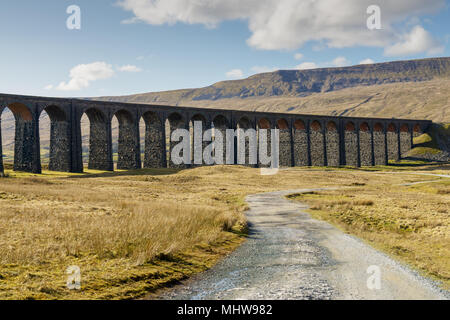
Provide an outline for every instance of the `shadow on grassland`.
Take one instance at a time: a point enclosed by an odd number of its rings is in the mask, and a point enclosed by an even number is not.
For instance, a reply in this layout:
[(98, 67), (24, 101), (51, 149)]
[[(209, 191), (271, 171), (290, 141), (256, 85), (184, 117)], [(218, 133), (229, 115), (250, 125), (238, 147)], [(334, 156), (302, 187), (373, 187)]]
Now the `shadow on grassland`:
[(124, 176), (154, 176), (173, 175), (187, 169), (163, 168), (158, 168), (156, 169), (146, 169), (124, 170), (120, 170), (112, 172), (108, 171), (103, 171), (99, 172), (90, 170), (85, 170), (85, 172), (78, 175), (68, 177), (72, 179), (97, 178), (119, 177)]

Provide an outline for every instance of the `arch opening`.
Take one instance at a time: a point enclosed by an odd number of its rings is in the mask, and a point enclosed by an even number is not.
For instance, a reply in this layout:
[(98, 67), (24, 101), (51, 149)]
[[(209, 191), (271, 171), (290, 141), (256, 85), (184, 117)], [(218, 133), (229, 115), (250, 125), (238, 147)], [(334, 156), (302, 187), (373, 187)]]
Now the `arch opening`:
[(12, 167), (14, 171), (19, 171), (39, 173), (41, 172), (41, 166), (39, 156), (39, 150), (35, 153), (33, 146), (35, 142), (38, 143), (34, 128), (33, 116), (30, 109), (25, 104), (19, 103), (12, 103), (4, 107), (5, 108), (1, 115), (3, 124), (2, 127), (8, 127), (7, 130), (4, 130), (2, 139), (4, 143), (4, 149), (0, 150), (5, 156), (7, 167), (11, 167), (9, 163), (12, 159), (13, 164)]
[(345, 130), (351, 132), (355, 131), (355, 124), (352, 122), (347, 122), (345, 128)]
[(310, 126), (312, 131), (321, 131), (322, 127), (322, 126), (319, 121), (316, 120), (312, 122)]
[(405, 133), (409, 133), (409, 128), (408, 124), (403, 124), (400, 128), (400, 132)]
[(335, 122), (333, 121), (329, 121), (327, 124), (327, 130), (330, 131), (337, 131), (337, 126)]
[(374, 126), (374, 131), (377, 132), (382, 132), (384, 128), (384, 126), (380, 123), (376, 123)]
[(279, 119), (277, 122), (277, 128), (281, 130), (288, 130), (289, 128), (288, 122), (284, 119)]
[(265, 129), (267, 130), (271, 128), (271, 124), (269, 120), (265, 118), (263, 118), (258, 121), (258, 128), (261, 129)]
[(366, 122), (364, 122), (360, 124), (360, 131), (365, 132), (369, 132), (370, 130), (369, 124)]
[(297, 130), (306, 130), (306, 128), (305, 124), (303, 120), (302, 120), (299, 119), (294, 122), (294, 128)]

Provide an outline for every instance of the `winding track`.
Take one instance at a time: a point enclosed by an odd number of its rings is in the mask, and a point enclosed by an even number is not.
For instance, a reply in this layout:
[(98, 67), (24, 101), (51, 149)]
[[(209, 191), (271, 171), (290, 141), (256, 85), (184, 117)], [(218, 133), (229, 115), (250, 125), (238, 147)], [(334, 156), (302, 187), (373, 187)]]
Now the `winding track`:
[[(434, 282), (420, 276), (415, 272), (352, 236), (346, 234), (325, 222), (312, 219), (305, 211), (306, 205), (284, 199), (287, 194), (326, 190), (331, 189), (303, 189), (252, 195), (246, 198), (250, 208), (247, 214), (250, 225), (250, 235), (248, 240), (238, 249), (212, 269), (166, 292), (159, 299), (190, 299), (194, 300), (209, 299), (359, 299), (450, 299), (450, 293), (439, 289)], [(371, 266), (378, 266), (381, 271), (381, 288), (377, 290), (368, 290), (367, 283), (369, 276), (367, 269)]]

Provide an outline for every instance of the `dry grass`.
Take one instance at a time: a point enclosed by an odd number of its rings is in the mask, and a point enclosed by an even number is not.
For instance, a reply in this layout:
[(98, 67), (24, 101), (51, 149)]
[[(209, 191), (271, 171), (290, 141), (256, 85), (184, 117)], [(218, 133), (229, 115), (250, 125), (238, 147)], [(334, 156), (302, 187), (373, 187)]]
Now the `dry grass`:
[[(0, 179), (0, 298), (39, 299), (123, 299), (140, 297), (212, 266), (222, 257), (237, 247), (243, 240), (242, 235), (245, 231), (245, 195), (284, 189), (347, 186), (356, 190), (371, 189), (374, 184), (390, 185), (431, 179), (427, 176), (389, 175), (364, 170), (296, 169), (282, 170), (277, 176), (261, 176), (258, 169), (238, 167), (219, 166), (180, 171), (165, 169), (109, 173), (91, 171), (83, 175), (45, 172), (38, 176), (7, 171), (8, 178)], [(65, 270), (69, 265), (79, 265), (82, 271), (82, 291), (69, 291), (65, 285), (66, 277)], [(380, 199), (348, 197), (343, 199), (338, 197), (337, 201), (351, 201), (345, 204), (368, 210), (378, 207)], [(413, 167), (414, 170), (445, 172), (449, 166), (435, 167)], [(393, 218), (390, 206), (385, 206), (386, 222)], [(448, 196), (439, 194), (440, 189), (430, 195), (440, 199)], [(418, 190), (408, 187), (409, 193), (413, 199)], [(396, 198), (398, 203), (411, 205), (408, 201)]]
[(345, 231), (366, 240), (375, 246), (408, 263), (438, 280), (443, 282), (444, 288), (450, 288), (450, 199), (449, 195), (450, 179), (437, 179), (437, 182), (420, 184), (412, 186), (395, 186), (388, 179), (379, 184), (372, 184), (362, 187), (294, 196), (292, 197), (310, 205), (310, 212), (313, 216), (333, 223)]

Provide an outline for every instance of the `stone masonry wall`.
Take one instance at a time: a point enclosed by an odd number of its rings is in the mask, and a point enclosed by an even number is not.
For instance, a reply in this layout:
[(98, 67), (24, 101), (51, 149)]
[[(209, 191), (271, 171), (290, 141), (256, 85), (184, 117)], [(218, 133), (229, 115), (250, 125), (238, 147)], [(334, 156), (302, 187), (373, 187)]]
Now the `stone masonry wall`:
[(22, 119), (18, 118), (16, 121), (15, 144), (14, 159), (14, 170), (18, 171), (33, 172), (33, 150), (34, 134), (32, 121), (26, 121)]
[(137, 137), (138, 135), (136, 126), (132, 123), (121, 121), (123, 123), (119, 123), (119, 131), (118, 152), (118, 156), (117, 169), (122, 170), (129, 170), (136, 169), (140, 168), (140, 164), (139, 157), (140, 154), (137, 142)]
[(348, 166), (352, 166), (357, 167), (358, 165), (358, 158), (357, 137), (357, 133), (354, 131), (345, 131), (344, 135), (345, 137), (345, 156), (346, 154), (345, 164)]
[(165, 137), (165, 130), (162, 125), (159, 119), (154, 119), (147, 123), (146, 124), (145, 146), (144, 165), (145, 168), (160, 168), (166, 166), (166, 162)]
[(50, 155), (49, 170), (53, 171), (68, 172), (71, 170), (70, 147), (70, 127), (68, 121), (52, 121), (51, 125), (50, 140)]
[[(290, 131), (289, 129), (285, 129), (281, 130), (280, 128), (279, 133), (280, 141), (279, 145), (280, 157), (280, 167), (291, 167), (292, 163), (291, 158), (291, 140)], [(270, 135), (270, 131), (268, 134)]]
[(374, 138), (374, 155), (375, 165), (387, 165), (386, 161), (385, 144), (385, 136), (383, 132), (381, 131), (374, 131), (373, 136), (374, 134), (373, 140)]
[(320, 131), (311, 130), (310, 135), (311, 160), (311, 165), (314, 166), (324, 166), (325, 164), (324, 153), (324, 146), (323, 133)]
[(89, 159), (89, 163), (88, 168), (94, 170), (98, 170), (109, 171), (113, 170), (113, 165), (111, 147), (109, 144), (109, 139), (108, 135), (111, 136), (110, 126), (106, 123), (101, 121), (95, 120), (90, 121), (90, 142)]
[(372, 166), (372, 136), (370, 131), (361, 131), (359, 132), (360, 138), (360, 156), (361, 166)]
[(411, 133), (407, 132), (401, 132), (400, 135), (400, 145), (401, 149), (400, 152), (402, 156), (409, 152), (410, 151), (412, 147), (411, 142)]
[(326, 135), (327, 158), (328, 166), (333, 166), (338, 167), (340, 164), (339, 140), (339, 134), (337, 130), (327, 130)]
[(297, 128), (294, 132), (294, 154), (295, 166), (301, 167), (302, 166), (307, 166), (309, 165), (308, 160), (308, 141), (307, 134), (306, 130), (297, 130)]
[(397, 132), (392, 132), (388, 131), (387, 133), (388, 153), (388, 159), (397, 161), (399, 160), (398, 149), (398, 136)]

